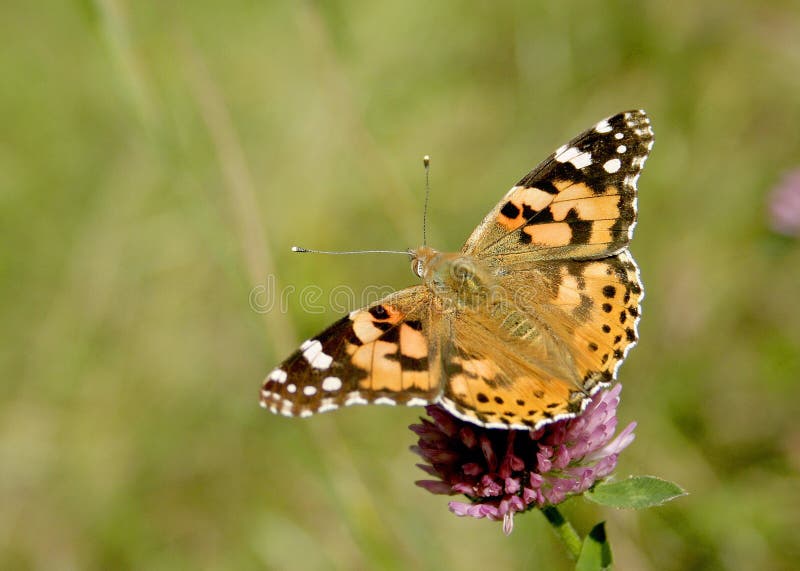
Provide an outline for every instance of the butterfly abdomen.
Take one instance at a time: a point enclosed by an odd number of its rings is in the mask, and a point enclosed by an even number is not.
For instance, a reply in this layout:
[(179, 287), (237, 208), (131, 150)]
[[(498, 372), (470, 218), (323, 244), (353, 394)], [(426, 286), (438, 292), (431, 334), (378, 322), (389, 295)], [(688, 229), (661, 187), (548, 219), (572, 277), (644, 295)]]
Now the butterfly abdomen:
[(493, 301), (489, 308), (489, 313), (499, 325), (500, 330), (506, 333), (512, 338), (531, 341), (536, 340), (540, 334), (535, 322), (525, 313), (518, 308), (511, 302), (505, 299), (499, 299)]

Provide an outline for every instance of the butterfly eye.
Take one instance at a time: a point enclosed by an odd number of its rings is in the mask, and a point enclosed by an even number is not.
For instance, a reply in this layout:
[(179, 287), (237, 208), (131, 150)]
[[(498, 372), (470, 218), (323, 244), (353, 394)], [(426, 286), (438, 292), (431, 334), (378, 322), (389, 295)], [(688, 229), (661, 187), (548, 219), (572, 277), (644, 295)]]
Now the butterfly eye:
[(412, 262), (412, 270), (418, 277), (423, 278), (424, 268), (421, 260), (415, 258)]

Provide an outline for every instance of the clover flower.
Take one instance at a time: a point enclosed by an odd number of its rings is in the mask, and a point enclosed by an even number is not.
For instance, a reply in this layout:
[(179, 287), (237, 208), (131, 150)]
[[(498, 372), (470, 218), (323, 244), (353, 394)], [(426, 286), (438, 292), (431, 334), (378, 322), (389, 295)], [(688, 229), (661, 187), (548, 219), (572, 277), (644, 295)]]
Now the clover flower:
[(787, 173), (780, 182), (772, 191), (768, 199), (769, 219), (772, 229), (778, 233), (790, 236), (800, 236), (800, 168)]
[(418, 444), (411, 449), (427, 462), (417, 466), (436, 479), (415, 482), (420, 486), (435, 494), (464, 494), (470, 502), (450, 501), (449, 508), (455, 515), (503, 521), (503, 533), (511, 534), (515, 513), (559, 504), (572, 495), (581, 494), (612, 473), (616, 466), (619, 453), (633, 441), (636, 423), (632, 422), (614, 438), (617, 425), (616, 412), (622, 385), (618, 384), (609, 390), (597, 392), (580, 416), (551, 423), (535, 431), (488, 429), (455, 418), (437, 404), (425, 408), (432, 420), (424, 419), (410, 427), (419, 437)]

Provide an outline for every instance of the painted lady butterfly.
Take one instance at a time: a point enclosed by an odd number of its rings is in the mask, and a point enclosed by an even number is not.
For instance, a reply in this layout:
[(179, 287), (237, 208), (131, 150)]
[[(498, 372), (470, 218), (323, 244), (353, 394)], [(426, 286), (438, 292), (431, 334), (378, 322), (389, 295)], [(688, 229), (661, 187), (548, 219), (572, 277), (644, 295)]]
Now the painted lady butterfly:
[(473, 232), (459, 253), (441, 253), (425, 246), (409, 252), (413, 269), (424, 283), (395, 293), (370, 306), (353, 312), (300, 346), (299, 350), (269, 374), (261, 390), (260, 405), (278, 414), (304, 417), (354, 404), (424, 405), (437, 402), (458, 418), (491, 428), (529, 429), (579, 414), (593, 393), (612, 382), (622, 361), (636, 342), (642, 289), (637, 266), (627, 249), (636, 223), (637, 180), (654, 141), (649, 119), (643, 111), (628, 111), (603, 120), (556, 151), (514, 186)]

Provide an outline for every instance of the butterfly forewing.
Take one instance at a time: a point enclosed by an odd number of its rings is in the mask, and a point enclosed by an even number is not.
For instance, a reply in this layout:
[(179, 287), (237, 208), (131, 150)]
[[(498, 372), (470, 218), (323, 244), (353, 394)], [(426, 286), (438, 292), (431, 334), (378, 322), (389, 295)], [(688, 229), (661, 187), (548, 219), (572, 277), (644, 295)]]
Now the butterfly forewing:
[(431, 359), (430, 302), (428, 290), (421, 285), (396, 293), (366, 308), (352, 312), (315, 337), (304, 342), (296, 352), (268, 375), (261, 390), (261, 405), (274, 412), (289, 416), (306, 416), (355, 404), (387, 404), (424, 405), (434, 400), (439, 393), (438, 374), (431, 373), (431, 362), (438, 363), (437, 358)]
[(628, 111), (605, 119), (555, 151), (551, 156), (518, 182), (475, 230), (461, 250), (465, 253), (486, 258), (504, 258), (496, 262), (512, 264), (519, 259), (529, 262), (546, 259), (604, 257), (621, 251), (629, 243), (636, 220), (636, 187), (638, 178), (653, 142), (649, 119), (643, 111)]

